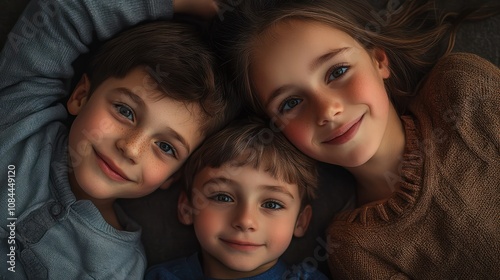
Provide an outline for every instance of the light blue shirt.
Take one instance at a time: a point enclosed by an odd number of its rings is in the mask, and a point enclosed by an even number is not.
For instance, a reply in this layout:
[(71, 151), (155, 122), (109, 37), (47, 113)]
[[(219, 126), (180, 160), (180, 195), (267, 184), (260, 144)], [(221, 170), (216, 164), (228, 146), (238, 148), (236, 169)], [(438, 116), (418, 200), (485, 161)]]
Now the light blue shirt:
[(88, 45), (95, 39), (106, 40), (123, 28), (134, 25), (142, 21), (169, 18), (172, 14), (172, 2), (163, 0), (114, 0), (110, 1), (60, 0), (32, 0), (13, 29), (0, 55), (0, 268), (0, 279), (142, 279), (146, 265), (146, 259), (140, 240), (140, 227), (132, 221), (116, 206), (117, 215), (125, 230), (117, 230), (106, 223), (95, 206), (89, 201), (83, 200), (77, 201), (71, 191), (68, 178), (67, 128), (64, 124), (68, 117), (65, 105), (61, 103), (69, 94), (69, 84), (74, 72), (71, 63), (82, 54), (88, 52)]

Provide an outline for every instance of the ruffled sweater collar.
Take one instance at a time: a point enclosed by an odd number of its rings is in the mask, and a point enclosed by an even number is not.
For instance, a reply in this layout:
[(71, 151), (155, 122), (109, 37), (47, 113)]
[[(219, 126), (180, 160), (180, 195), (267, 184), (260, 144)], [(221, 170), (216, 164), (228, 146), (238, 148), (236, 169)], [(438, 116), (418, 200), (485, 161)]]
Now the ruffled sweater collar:
[(406, 142), (401, 165), (401, 180), (397, 183), (399, 186), (395, 192), (388, 199), (383, 202), (375, 204), (370, 204), (359, 207), (353, 210), (347, 210), (340, 213), (335, 217), (335, 220), (364, 226), (381, 224), (390, 222), (400, 217), (407, 211), (414, 206), (421, 192), (422, 184), (423, 157), (420, 151), (418, 134), (414, 122), (410, 116), (401, 116), (404, 125)]

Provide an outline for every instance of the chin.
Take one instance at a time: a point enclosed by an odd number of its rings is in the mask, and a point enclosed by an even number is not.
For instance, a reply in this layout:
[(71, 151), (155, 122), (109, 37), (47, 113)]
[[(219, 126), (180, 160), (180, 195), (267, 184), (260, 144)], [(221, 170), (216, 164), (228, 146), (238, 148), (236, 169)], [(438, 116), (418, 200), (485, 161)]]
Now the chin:
[(345, 164), (343, 164), (340, 166), (347, 168), (356, 168), (361, 166), (367, 162), (365, 161), (352, 161)]
[(237, 262), (236, 263), (228, 262), (225, 263), (226, 267), (234, 271), (242, 273), (249, 273), (254, 271), (260, 268), (263, 264), (259, 263), (251, 262), (252, 261), (233, 260)]
[(364, 152), (360, 152), (362, 153), (352, 153), (347, 155), (342, 158), (345, 160), (333, 162), (332, 164), (341, 166), (347, 168), (354, 168), (359, 167), (365, 164), (372, 158), (371, 154)]
[(80, 187), (81, 192), (85, 193), (86, 196), (88, 196), (88, 199), (95, 199), (100, 200), (111, 199), (110, 194), (106, 187), (102, 187), (102, 183), (96, 182), (96, 180), (92, 181), (94, 182), (87, 182), (83, 181), (82, 184), (79, 184), (79, 189)]
[(101, 200), (109, 199), (110, 197), (109, 193), (103, 192), (99, 190), (87, 189), (83, 189), (84, 192), (90, 197), (94, 199)]

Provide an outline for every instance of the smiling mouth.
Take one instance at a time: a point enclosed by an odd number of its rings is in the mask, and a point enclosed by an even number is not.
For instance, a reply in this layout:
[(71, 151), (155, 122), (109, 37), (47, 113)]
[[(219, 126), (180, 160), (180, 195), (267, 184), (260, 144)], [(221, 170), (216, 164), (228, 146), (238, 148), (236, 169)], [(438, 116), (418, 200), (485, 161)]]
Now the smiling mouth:
[(335, 145), (340, 145), (345, 143), (352, 139), (356, 134), (358, 130), (363, 119), (364, 115), (362, 115), (362, 116), (355, 120), (335, 130), (333, 134), (331, 135), (329, 139), (323, 142), (324, 143)]
[(237, 250), (244, 251), (250, 251), (255, 250), (264, 245), (247, 242), (238, 241), (234, 240), (230, 240), (220, 239), (221, 241), (230, 247)]
[(111, 179), (118, 182), (124, 182), (131, 181), (124, 173), (124, 172), (120, 170), (118, 166), (115, 165), (112, 161), (108, 159), (103, 155), (98, 152), (94, 149), (94, 151), (96, 155), (97, 163), (98, 165), (105, 175)]

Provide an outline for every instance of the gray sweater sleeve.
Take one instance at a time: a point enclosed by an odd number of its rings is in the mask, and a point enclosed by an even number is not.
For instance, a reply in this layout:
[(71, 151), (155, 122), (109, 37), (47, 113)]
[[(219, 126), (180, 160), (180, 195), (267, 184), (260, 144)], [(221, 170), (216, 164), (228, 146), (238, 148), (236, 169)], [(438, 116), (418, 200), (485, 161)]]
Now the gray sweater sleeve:
[(108, 0), (104, 1), (86, 0), (32, 0), (28, 5), (9, 35), (6, 43), (0, 55), (0, 129), (6, 128), (28, 116), (43, 110), (69, 94), (69, 82), (74, 73), (71, 63), (80, 55), (88, 52), (88, 46), (95, 37), (100, 40), (108, 39), (122, 29), (146, 20), (165, 19), (170, 18), (173, 13), (172, 0)]

